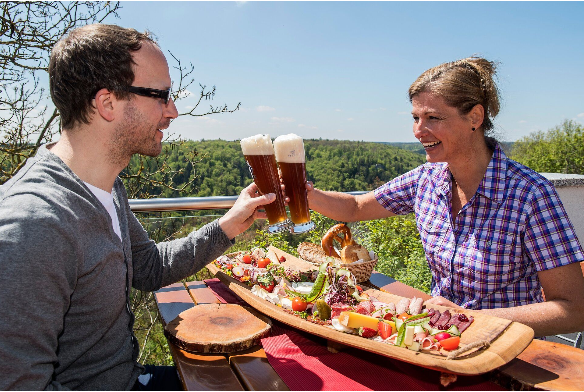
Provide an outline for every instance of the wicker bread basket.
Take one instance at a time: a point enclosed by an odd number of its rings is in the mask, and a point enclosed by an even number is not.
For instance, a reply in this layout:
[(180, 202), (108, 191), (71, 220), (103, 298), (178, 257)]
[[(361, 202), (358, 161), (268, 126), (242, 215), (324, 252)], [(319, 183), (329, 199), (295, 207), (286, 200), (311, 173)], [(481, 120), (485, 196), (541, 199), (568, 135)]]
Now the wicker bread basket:
[(311, 243), (304, 242), (299, 245), (297, 250), (301, 258), (310, 263), (319, 266), (322, 262), (327, 262), (332, 260), (339, 264), (342, 268), (348, 269), (355, 277), (358, 283), (368, 281), (377, 263), (378, 259), (377, 255), (370, 251), (371, 260), (367, 261), (358, 260), (358, 261), (351, 263), (343, 263), (340, 259), (327, 256), (322, 248), (318, 245)]

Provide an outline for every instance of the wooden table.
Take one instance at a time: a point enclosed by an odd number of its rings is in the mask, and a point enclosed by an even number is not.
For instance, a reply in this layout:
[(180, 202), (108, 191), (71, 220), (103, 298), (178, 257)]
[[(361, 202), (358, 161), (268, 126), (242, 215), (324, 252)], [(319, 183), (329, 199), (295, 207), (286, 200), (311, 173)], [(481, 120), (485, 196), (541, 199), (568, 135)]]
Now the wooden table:
[[(195, 354), (187, 352), (169, 342), (169, 347), (183, 384), (184, 390), (290, 390), (269, 363), (262, 348), (258, 347), (242, 352), (227, 354)], [(492, 372), (492, 380), (509, 389), (574, 390), (584, 390), (584, 351), (565, 345), (535, 339), (529, 347), (515, 359), (496, 371)], [(181, 312), (199, 304), (220, 303), (204, 282), (189, 282), (185, 284), (178, 283), (165, 287), (155, 293), (156, 302), (164, 325), (174, 319)], [(374, 272), (370, 280), (371, 285), (400, 296), (430, 298), (427, 294), (381, 274)]]

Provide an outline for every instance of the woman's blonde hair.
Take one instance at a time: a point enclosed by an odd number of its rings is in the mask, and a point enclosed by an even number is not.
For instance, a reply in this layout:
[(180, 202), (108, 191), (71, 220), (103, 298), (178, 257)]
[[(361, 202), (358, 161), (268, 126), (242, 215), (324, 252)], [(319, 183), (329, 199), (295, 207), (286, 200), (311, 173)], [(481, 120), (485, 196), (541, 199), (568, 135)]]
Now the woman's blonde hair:
[(479, 104), (483, 106), (485, 113), (482, 128), (486, 134), (493, 129), (492, 119), (498, 114), (500, 108), (499, 91), (494, 79), (496, 72), (496, 64), (483, 58), (475, 57), (471, 57), (446, 63), (430, 69), (421, 74), (409, 89), (409, 95), (410, 103), (417, 94), (428, 92), (441, 96), (447, 104), (458, 109), (460, 114), (467, 114), (475, 105)]

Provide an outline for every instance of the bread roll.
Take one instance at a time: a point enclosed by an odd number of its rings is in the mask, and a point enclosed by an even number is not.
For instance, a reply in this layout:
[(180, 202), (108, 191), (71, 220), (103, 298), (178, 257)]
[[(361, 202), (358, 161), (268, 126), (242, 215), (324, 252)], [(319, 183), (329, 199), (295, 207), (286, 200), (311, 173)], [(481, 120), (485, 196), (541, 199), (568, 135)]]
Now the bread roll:
[(354, 245), (349, 245), (345, 247), (341, 250), (341, 260), (346, 263), (351, 263), (360, 260), (367, 261), (371, 260), (369, 253), (367, 249), (361, 245), (357, 244), (352, 244)]

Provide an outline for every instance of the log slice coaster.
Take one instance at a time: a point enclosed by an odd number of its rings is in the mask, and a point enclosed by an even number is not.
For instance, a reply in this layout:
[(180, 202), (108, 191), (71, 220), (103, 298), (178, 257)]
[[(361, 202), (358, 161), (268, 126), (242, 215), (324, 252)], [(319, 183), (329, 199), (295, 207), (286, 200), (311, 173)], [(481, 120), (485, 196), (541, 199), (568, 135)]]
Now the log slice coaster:
[(271, 320), (254, 309), (233, 304), (219, 304), (201, 304), (182, 312), (174, 319), (166, 325), (164, 332), (167, 338), (176, 345), (186, 351), (197, 353), (227, 353), (245, 350), (260, 344), (260, 340), (269, 335), (271, 327)]

